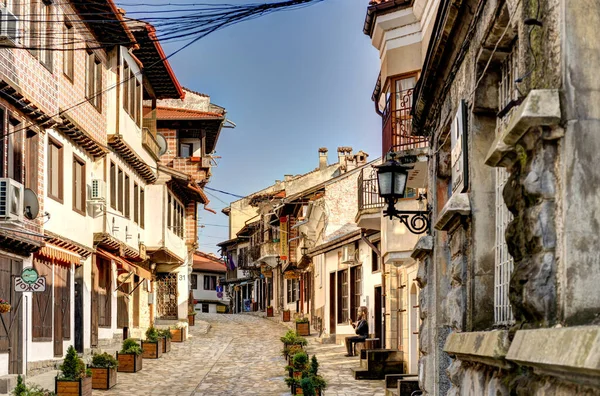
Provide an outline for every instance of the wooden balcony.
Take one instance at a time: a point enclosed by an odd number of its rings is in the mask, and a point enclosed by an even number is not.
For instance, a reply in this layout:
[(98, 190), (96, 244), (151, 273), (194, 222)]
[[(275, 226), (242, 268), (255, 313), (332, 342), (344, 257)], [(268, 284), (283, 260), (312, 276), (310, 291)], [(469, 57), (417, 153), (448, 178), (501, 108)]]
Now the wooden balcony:
[(145, 149), (157, 160), (159, 159), (159, 146), (157, 141), (155, 137), (152, 133), (150, 129), (145, 126), (142, 130), (142, 144)]

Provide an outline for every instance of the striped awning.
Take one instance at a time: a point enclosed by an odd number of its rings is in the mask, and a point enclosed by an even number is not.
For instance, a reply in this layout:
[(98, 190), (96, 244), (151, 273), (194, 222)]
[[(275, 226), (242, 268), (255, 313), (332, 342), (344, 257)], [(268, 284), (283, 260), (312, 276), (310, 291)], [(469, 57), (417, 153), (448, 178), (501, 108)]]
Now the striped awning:
[(37, 253), (37, 255), (47, 259), (51, 260), (60, 264), (67, 264), (82, 265), (82, 259), (80, 255), (55, 247), (51, 245), (46, 245), (40, 249)]
[(97, 249), (97, 254), (107, 259), (115, 261), (116, 265), (121, 268), (129, 272), (132, 272), (137, 275), (143, 278), (150, 280), (153, 278), (151, 272), (134, 263), (128, 261), (121, 257), (115, 255), (102, 249)]

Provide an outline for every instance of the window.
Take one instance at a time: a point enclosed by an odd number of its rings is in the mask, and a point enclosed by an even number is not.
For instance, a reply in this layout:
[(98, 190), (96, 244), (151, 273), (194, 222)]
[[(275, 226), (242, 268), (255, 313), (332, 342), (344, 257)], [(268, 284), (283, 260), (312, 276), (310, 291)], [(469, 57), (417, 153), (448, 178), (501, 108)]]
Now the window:
[(48, 196), (62, 203), (63, 201), (63, 146), (52, 138), (49, 138), (48, 145)]
[[(375, 250), (372, 250), (371, 258), (372, 264), (372, 272), (376, 272), (380, 270), (380, 260)], [(380, 251), (381, 251), (380, 245), (380, 241), (374, 243), (375, 247)]]
[(91, 104), (99, 111), (101, 111), (102, 97), (102, 64), (93, 51), (88, 51), (87, 54), (86, 96), (86, 97)]
[(122, 79), (123, 81), (123, 107), (128, 114), (130, 110), (129, 99), (130, 101), (129, 87), (129, 83), (128, 79), (130, 78), (130, 71), (129, 66), (125, 61), (124, 66), (124, 70)]
[(137, 125), (141, 125), (141, 117), (142, 95), (142, 87), (140, 82), (133, 71), (129, 66), (127, 62), (124, 62), (123, 71), (123, 107), (127, 113), (135, 121)]
[(145, 194), (143, 189), (140, 189), (140, 224), (141, 228), (144, 228), (145, 222)]
[(124, 191), (123, 187), (124, 181), (124, 175), (123, 171), (119, 166), (118, 170), (117, 189), (117, 208), (119, 212), (123, 213), (123, 207), (124, 199), (123, 201), (124, 195), (123, 196)]
[(24, 148), (23, 139), (23, 134), (18, 132), (21, 128), (21, 124), (20, 120), (9, 116), (8, 123), (8, 137), (7, 141), (8, 147), (8, 156), (7, 160), (8, 164), (7, 172), (7, 176), (23, 184), (23, 152)]
[(131, 202), (130, 199), (130, 177), (126, 173), (125, 177), (124, 190), (125, 188), (124, 195), (124, 205), (125, 205), (124, 209), (124, 213), (125, 217), (129, 219), (130, 217)]
[(86, 204), (86, 186), (85, 163), (83, 160), (74, 155), (73, 158), (73, 210), (85, 216)]
[(112, 284), (112, 266), (111, 261), (97, 256), (96, 264), (97, 262), (97, 273), (98, 277), (97, 284), (97, 288), (98, 318), (98, 325), (101, 327), (111, 327)]
[(135, 81), (135, 112), (134, 110), (136, 124), (141, 127), (141, 92), (142, 92), (140, 83), (136, 78)]
[[(514, 263), (512, 257), (509, 253), (505, 237), (505, 233), (508, 223), (512, 220), (512, 216), (505, 204), (503, 198), (503, 190), (508, 178), (508, 173), (505, 168), (496, 168), (495, 193), (495, 216), (496, 229), (495, 242), (495, 264), (494, 287), (494, 319), (496, 324), (511, 324), (514, 320), (509, 298), (509, 286)], [(515, 41), (509, 54), (501, 64), (501, 76), (498, 89), (499, 97), (499, 112), (502, 116), (497, 121), (497, 135), (502, 133), (511, 115), (518, 92), (515, 87), (514, 80), (519, 76), (518, 65), (518, 41)]]
[(111, 160), (110, 167), (110, 190), (111, 208), (115, 209), (116, 211), (117, 193), (116, 171), (116, 165)]
[(180, 143), (179, 146), (179, 157), (186, 158), (192, 157), (193, 155), (193, 144), (191, 143)]
[(204, 280), (204, 290), (216, 290), (216, 285), (217, 277), (215, 276), (209, 275), (205, 275), (203, 276)]
[(287, 282), (287, 302), (288, 304), (296, 302), (299, 298), (299, 280), (295, 279), (288, 279)]
[(173, 231), (178, 237), (183, 237), (184, 233), (184, 220), (185, 210), (183, 204), (178, 201), (175, 197), (170, 194), (168, 195), (167, 210), (167, 227)]
[(39, 59), (51, 72), (53, 68), (53, 53), (52, 49), (53, 45), (53, 28), (54, 24), (53, 15), (53, 9), (51, 4), (42, 1), (40, 5), (41, 6), (40, 13), (40, 20), (44, 22), (40, 25), (39, 31), (44, 30), (41, 37), (40, 44)]
[(357, 313), (358, 309), (361, 305), (362, 285), (362, 265), (351, 267), (351, 299), (350, 316), (354, 322), (357, 320)]
[(338, 317), (338, 323), (343, 324), (347, 323), (350, 317), (349, 318), (348, 283), (348, 270), (344, 270), (337, 273), (337, 299), (338, 303), (337, 307)]
[(191, 282), (191, 289), (193, 290), (197, 290), (197, 285), (198, 275), (196, 274), (191, 274), (190, 280)]
[(38, 153), (39, 137), (35, 131), (28, 130), (26, 133), (25, 164), (25, 187), (31, 189), (36, 193), (38, 190), (39, 169), (38, 165), (39, 151)]
[(139, 223), (139, 188), (138, 184), (134, 182), (134, 190), (133, 197), (134, 201), (133, 206), (134, 206), (133, 213), (134, 218), (133, 219), (135, 223)]
[(69, 22), (65, 22), (63, 26), (64, 45), (63, 60), (63, 72), (66, 77), (73, 82), (74, 78), (74, 31), (73, 27)]

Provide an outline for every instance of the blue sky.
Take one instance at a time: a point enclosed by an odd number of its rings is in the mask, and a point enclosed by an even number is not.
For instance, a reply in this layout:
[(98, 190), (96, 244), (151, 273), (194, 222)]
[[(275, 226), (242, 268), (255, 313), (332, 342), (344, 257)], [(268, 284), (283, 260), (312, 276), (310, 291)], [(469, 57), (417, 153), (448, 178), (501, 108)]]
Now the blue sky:
[[(318, 147), (328, 147), (330, 162), (336, 161), (337, 146), (352, 146), (355, 151), (365, 150), (373, 160), (380, 154), (381, 122), (370, 99), (379, 69), (378, 53), (362, 30), (368, 0), (326, 0), (321, 3), (298, 10), (275, 13), (229, 27), (205, 37), (189, 48), (173, 57), (170, 62), (181, 84), (188, 88), (210, 95), (212, 102), (226, 108), (230, 119), (237, 124), (236, 129), (223, 129), (217, 147), (218, 167), (214, 168), (209, 187), (243, 195), (262, 189), (287, 174), (303, 174), (318, 166)], [(235, 198), (208, 190), (211, 205), (219, 214), (200, 211), (200, 224), (213, 224), (200, 229), (200, 249), (209, 252), (217, 252), (215, 244), (228, 238), (227, 217), (219, 211)], [(182, 43), (164, 44), (166, 54), (177, 49)], [(157, 4), (163, 1), (151, 0)]]

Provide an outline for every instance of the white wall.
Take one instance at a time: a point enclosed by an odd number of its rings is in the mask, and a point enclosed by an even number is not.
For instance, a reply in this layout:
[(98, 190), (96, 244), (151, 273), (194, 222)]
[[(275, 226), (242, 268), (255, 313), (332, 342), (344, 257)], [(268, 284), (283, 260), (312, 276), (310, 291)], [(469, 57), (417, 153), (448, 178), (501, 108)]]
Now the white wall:
[(214, 276), (218, 279), (226, 274), (222, 273), (210, 273), (206, 272), (194, 271), (193, 274), (197, 275), (198, 280), (197, 283), (197, 289), (193, 290), (194, 299), (205, 300), (223, 301), (226, 304), (230, 303), (224, 292), (223, 298), (218, 299), (216, 290), (204, 290), (204, 276)]

